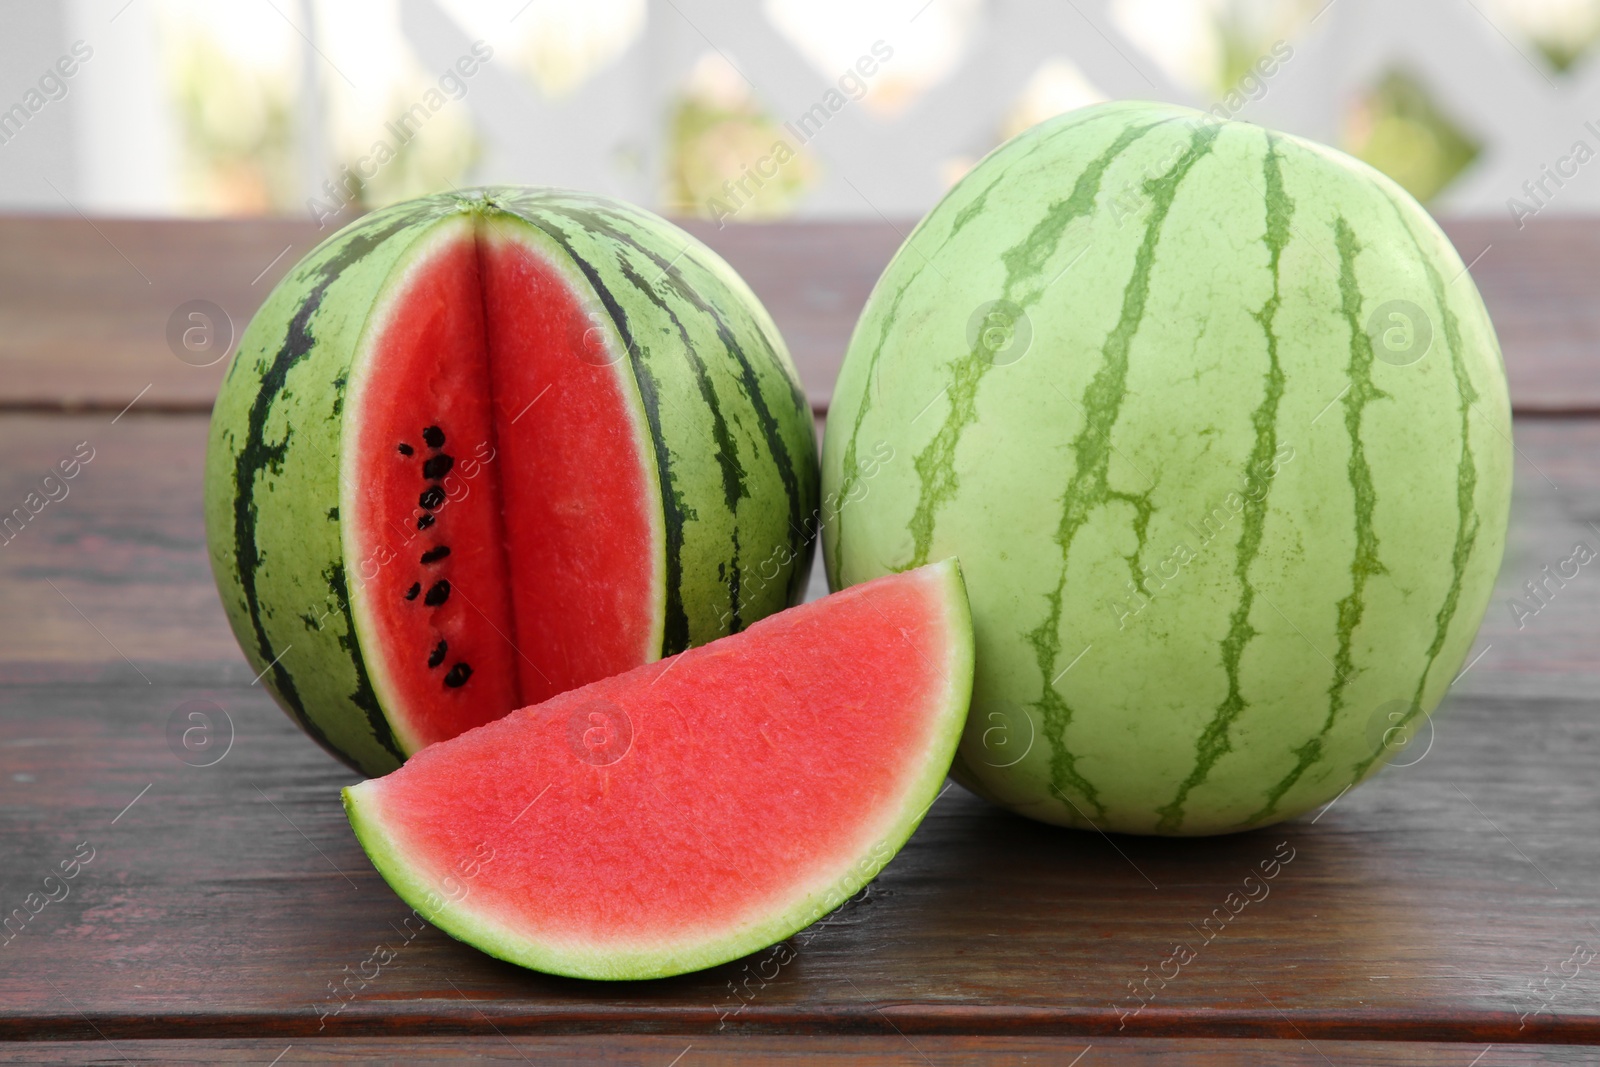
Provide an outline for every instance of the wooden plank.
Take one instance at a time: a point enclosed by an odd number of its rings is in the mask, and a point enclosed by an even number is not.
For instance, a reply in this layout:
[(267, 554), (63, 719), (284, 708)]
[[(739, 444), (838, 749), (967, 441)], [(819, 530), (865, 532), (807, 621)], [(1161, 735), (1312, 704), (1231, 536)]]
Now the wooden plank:
[[(193, 300), (207, 300), (224, 310), (236, 334), (243, 329), (268, 288), (326, 233), (304, 220), (144, 221), (13, 217), (0, 220), (0, 409), (85, 407), (115, 413), (137, 396), (141, 410), (208, 410), (227, 361), (199, 367), (221, 352), (215, 349), (180, 359), (166, 338), (170, 319)], [(1504, 219), (1447, 222), (1493, 313), (1504, 348), (1514, 401), (1520, 412), (1600, 412), (1600, 363), (1591, 356), (1600, 344), (1600, 304), (1592, 299), (1600, 255), (1600, 219), (1534, 220), (1521, 231)], [(877, 276), (912, 225), (902, 222), (730, 224), (721, 229), (700, 220), (683, 225), (726, 257), (767, 304), (796, 358), (808, 396), (823, 411), (855, 320)]]
[(802, 1067), (967, 1067), (973, 1063), (1004, 1065), (1047, 1064), (1057, 1067), (1147, 1067), (1166, 1064), (1189, 1067), (1387, 1067), (1399, 1063), (1429, 1067), (1467, 1067), (1473, 1055), (1488, 1050), (1482, 1067), (1533, 1067), (1537, 1065), (1594, 1063), (1596, 1049), (1554, 1045), (1464, 1045), (1437, 1043), (1147, 1039), (1005, 1038), (920, 1036), (915, 1042), (903, 1037), (698, 1037), (694, 1042), (674, 1037), (563, 1038), (498, 1035), (460, 1038), (417, 1037), (281, 1041), (222, 1040), (19, 1043), (0, 1046), (0, 1063), (53, 1064), (157, 1065), (274, 1064), (402, 1062), (421, 1065), (462, 1062), (547, 1067), (598, 1067), (612, 1065), (671, 1067), (742, 1067), (754, 1063)]
[(140, 394), (143, 409), (208, 410), (227, 364), (219, 344), (181, 360), (167, 344), (167, 326), (177, 310), (192, 300), (208, 300), (224, 309), (234, 323), (234, 340), (272, 286), (316, 240), (316, 225), (300, 220), (203, 221), (103, 220), (22, 216), (0, 218), (0, 366), (5, 366), (0, 404), (12, 408), (88, 407), (116, 412)]
[[(1388, 770), (1322, 815), (1275, 829), (1211, 840), (1112, 839), (1054, 829), (1005, 814), (952, 787), (907, 848), (859, 901), (794, 939), (786, 965), (766, 954), (667, 982), (601, 985), (544, 977), (499, 963), (430, 929), (406, 927), (407, 910), (368, 866), (343, 819), (337, 789), (354, 778), (303, 738), (256, 684), (229, 636), (209, 581), (199, 516), (204, 417), (0, 415), (0, 502), (17, 502), (82, 441), (96, 450), (63, 499), (45, 506), (0, 552), (0, 796), (0, 915), (15, 915), (84, 841), (95, 851), (60, 901), (42, 906), (0, 948), (0, 1039), (285, 1038), (517, 1033), (833, 1034), (1163, 1036), (1519, 1042), (1600, 1042), (1600, 963), (1571, 962), (1600, 944), (1600, 856), (1592, 640), (1600, 583), (1585, 569), (1520, 628), (1505, 601), (1580, 538), (1600, 546), (1588, 519), (1600, 494), (1600, 424), (1580, 419), (1519, 422), (1518, 520), (1481, 658), (1455, 688), (1426, 759)], [(232, 745), (215, 766), (188, 765), (168, 742), (168, 723), (195, 699), (219, 704), (231, 723)], [(1266, 899), (1245, 907), (1209, 942), (1201, 928), (1255, 866), (1285, 848), (1294, 852)], [(1178, 942), (1197, 954), (1162, 986), (1159, 976)], [(376, 946), (394, 949), (397, 960), (369, 974)]]
[[(1592, 963), (1570, 976), (1575, 945), (1600, 945), (1592, 920), (1600, 903), (1592, 829), (1600, 791), (1589, 772), (1595, 727), (1588, 703), (1458, 699), (1429, 757), (1353, 792), (1317, 821), (1204, 842), (1106, 838), (1060, 831), (1007, 815), (952, 787), (913, 840), (862, 898), (776, 952), (656, 983), (594, 984), (533, 974), (493, 960), (419, 923), (368, 866), (343, 819), (336, 790), (353, 777), (316, 751), (255, 688), (116, 684), (9, 686), (0, 695), (0, 750), (8, 753), (0, 904), (12, 915), (34, 892), (62, 894), (14, 930), (0, 982), (0, 1037), (15, 1039), (352, 1036), (452, 1033), (870, 1033), (1166, 1036), (1600, 1042), (1600, 985)], [(232, 723), (228, 753), (212, 767), (186, 766), (166, 740), (170, 721), (191, 700), (219, 704)], [(1246, 873), (1274, 855), (1290, 857), (1266, 897), (1227, 920), (1209, 943), (1199, 923), (1221, 914)], [(1164, 983), (1155, 976), (1180, 942), (1196, 957)], [(87, 855), (71, 883), (44, 881), (63, 862)], [(1142, 1011), (1129, 986), (1148, 978), (1154, 999)]]
[(1592, 414), (1600, 413), (1600, 309), (1593, 295), (1600, 286), (1600, 218), (1553, 218), (1528, 222), (1524, 229), (1498, 217), (1446, 220), (1444, 226), (1482, 293), (1501, 343), (1514, 407), (1521, 413)]
[[(0, 438), (12, 448), (0, 472), (0, 528), (0, 600), (0, 613), (29, 625), (8, 627), (0, 660), (117, 664), (124, 679), (143, 684), (130, 661), (195, 665), (242, 661), (221, 613), (206, 558), (201, 513), (203, 461), (207, 423), (205, 416), (155, 417), (129, 413), (113, 423), (111, 414), (68, 417), (29, 415), (0, 417)], [(60, 464), (87, 456), (72, 479), (62, 479)], [(54, 472), (55, 496), (45, 480)]]

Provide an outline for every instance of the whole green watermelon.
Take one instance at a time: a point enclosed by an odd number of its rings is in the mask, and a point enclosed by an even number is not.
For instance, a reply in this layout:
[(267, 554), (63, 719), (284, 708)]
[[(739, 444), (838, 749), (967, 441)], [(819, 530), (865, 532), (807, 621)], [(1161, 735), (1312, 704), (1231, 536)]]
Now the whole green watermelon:
[(1120, 102), (1078, 110), (1032, 128), (982, 160), (916, 228), (880, 279), (855, 330), (829, 412), (823, 459), (824, 559), (834, 588), (957, 554), (968, 580), (978, 647), (973, 709), (954, 772), (959, 781), (1010, 809), (1057, 824), (1141, 833), (1208, 834), (1267, 824), (1322, 805), (1374, 772), (1422, 726), (1457, 674), (1484, 613), (1503, 551), (1512, 471), (1510, 411), (1500, 349), (1479, 294), (1448, 239), (1409, 194), (1361, 162), (1302, 139), (1160, 103)]

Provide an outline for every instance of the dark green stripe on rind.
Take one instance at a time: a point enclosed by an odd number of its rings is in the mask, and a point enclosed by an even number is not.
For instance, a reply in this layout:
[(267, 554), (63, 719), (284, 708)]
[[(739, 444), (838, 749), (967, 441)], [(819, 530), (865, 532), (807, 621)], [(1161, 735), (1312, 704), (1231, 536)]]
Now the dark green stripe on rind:
[(1345, 690), (1356, 670), (1353, 659), (1354, 634), (1363, 619), (1367, 578), (1386, 572), (1378, 557), (1378, 540), (1372, 523), (1376, 496), (1362, 436), (1364, 409), (1370, 401), (1388, 396), (1373, 383), (1372, 373), (1374, 354), (1362, 315), (1364, 299), (1356, 280), (1355, 261), (1362, 248), (1349, 222), (1341, 215), (1335, 219), (1334, 236), (1339, 262), (1338, 286), (1341, 302), (1339, 310), (1349, 334), (1349, 388), (1343, 399), (1344, 419), (1350, 447), (1347, 469), (1352, 494), (1355, 547), (1350, 569), (1351, 591), (1338, 602), (1336, 620), (1337, 648), (1333, 662), (1333, 676), (1327, 691), (1328, 709), (1319, 733), (1295, 750), (1296, 764), (1269, 792), (1261, 809), (1246, 821), (1252, 823), (1271, 817), (1280, 801), (1308, 769), (1323, 757), (1325, 742), (1345, 706)]
[[(1008, 178), (1009, 168), (998, 171), (995, 175), (976, 197), (956, 214), (949, 231), (944, 238), (943, 244), (947, 244), (953, 239), (974, 220), (981, 217), (987, 207), (988, 198), (992, 191)], [(1010, 165), (1015, 166), (1019, 160)]]
[[(1093, 216), (1102, 177), (1112, 162), (1158, 122), (1122, 131), (1107, 148), (1080, 173), (1066, 199), (1053, 204), (1043, 221), (1000, 258), (1007, 274), (999, 298), (1016, 302), (1025, 309), (1037, 303), (1060, 272), (1047, 279), (1043, 276), (1071, 222)], [(953, 496), (958, 486), (953, 457), (962, 432), (976, 417), (975, 398), (980, 379), (994, 365), (976, 345), (949, 372), (950, 409), (933, 440), (913, 459), (921, 485), (915, 514), (912, 520), (913, 556), (906, 568), (924, 565), (930, 550), (934, 519), (940, 502)], [(859, 471), (856, 455), (857, 438), (870, 407), (877, 362), (890, 336), (901, 301), (924, 267), (898, 283), (866, 369), (859, 403), (843, 457), (843, 478), (836, 498), (847, 502)], [(1072, 714), (1051, 684), (1060, 613), (1060, 591), (1048, 596), (1050, 611), (1045, 623), (1030, 635), (1045, 679), (1038, 706), (1048, 734), (1061, 738)], [(1102, 810), (1093, 787), (1076, 772), (1073, 755), (1059, 741), (1052, 744), (1051, 777), (1074, 787), (1097, 811)], [(836, 546), (842, 534), (842, 513), (832, 536)], [(976, 202), (984, 200), (999, 178), (980, 191)], [(831, 576), (836, 582), (844, 579), (836, 563)], [(972, 215), (958, 216), (956, 229)], [(913, 262), (902, 253), (895, 260)]]
[[(1103, 815), (1105, 810), (1095, 787), (1076, 770), (1076, 758), (1066, 747), (1066, 732), (1072, 721), (1073, 709), (1055, 688), (1055, 665), (1061, 650), (1060, 615), (1066, 588), (1072, 544), (1093, 511), (1111, 499), (1129, 499), (1131, 495), (1111, 490), (1108, 480), (1112, 433), (1125, 397), (1129, 351), (1144, 314), (1159, 235), (1182, 180), (1200, 159), (1209, 154), (1220, 129), (1214, 125), (1192, 127), (1189, 146), (1167, 173), (1144, 184), (1151, 207), (1129, 281), (1125, 286), (1118, 319), (1102, 346), (1102, 362), (1079, 403), (1085, 422), (1071, 445), (1075, 461), (1073, 476), (1062, 497), (1062, 514), (1054, 540), (1062, 552), (1061, 578), (1048, 598), (1049, 612), (1042, 625), (1027, 635), (1039, 665), (1044, 689), (1037, 707), (1046, 725), (1041, 732), (1051, 751), (1051, 791), (1076, 810), (1067, 792), (1070, 788)], [(1153, 126), (1129, 127), (1097, 162), (1093, 189), (1085, 190), (1092, 199), (1104, 169), (1125, 148)], [(1137, 553), (1144, 546), (1141, 528)]]
[[(711, 436), (717, 450), (715, 458), (720, 471), (725, 505), (729, 512), (736, 514), (741, 500), (748, 496), (744, 470), (739, 460), (737, 446), (723, 413), (704, 361), (696, 351), (688, 329), (667, 301), (626, 261), (618, 261), (621, 271), (633, 287), (669, 319), (681, 340), (686, 358), (694, 373), (697, 388), (711, 418)], [(729, 589), (730, 632), (742, 629), (741, 607), (739, 593), (741, 575), (736, 525), (732, 551), (724, 573)]]
[[(832, 495), (830, 513), (823, 516), (825, 562), (833, 588), (841, 588), (850, 582), (840, 571), (838, 545), (844, 536), (845, 510), (859, 479), (858, 439), (877, 392), (880, 359), (894, 331), (900, 306), (911, 286), (916, 283), (930, 259), (916, 246), (934, 217), (932, 213), (919, 222), (898, 251), (878, 284), (895, 274), (902, 264), (916, 264), (899, 281), (880, 322), (877, 339), (870, 350), (863, 374), (864, 384), (857, 394), (859, 401), (844, 448), (840, 486)], [(939, 255), (973, 220), (982, 216), (991, 192), (1009, 177), (1011, 171), (1049, 144), (1047, 139), (1030, 132), (995, 150), (984, 162), (1003, 153), (1013, 157), (956, 215), (949, 230), (943, 234), (933, 255)], [(842, 380), (837, 384), (829, 421), (846, 410), (843, 404), (846, 383)], [(970, 178), (963, 178), (949, 195), (956, 196)], [(853, 337), (850, 346), (852, 353), (858, 348), (858, 337)], [(870, 301), (875, 303), (879, 298), (876, 287)], [(850, 373), (851, 367), (847, 364), (840, 374)]]
[[(1161, 819), (1156, 826), (1160, 832), (1175, 832), (1182, 826), (1184, 805), (1191, 791), (1207, 779), (1218, 759), (1231, 750), (1229, 737), (1232, 725), (1248, 704), (1243, 693), (1240, 664), (1246, 647), (1258, 633), (1249, 621), (1256, 595), (1249, 572), (1261, 546), (1272, 482), (1265, 481), (1259, 499), (1244, 493), (1243, 529), (1236, 547), (1234, 574), (1241, 592), (1230, 619), (1228, 633), (1222, 644), (1222, 660), (1229, 688), (1197, 742), (1195, 765), (1168, 804), (1157, 810)], [(1266, 220), (1264, 237), (1273, 291), (1260, 310), (1252, 314), (1263, 330), (1267, 361), (1262, 398), (1250, 417), (1256, 438), (1245, 467), (1250, 479), (1261, 478), (1260, 472), (1269, 467), (1278, 449), (1277, 420), (1285, 383), (1274, 319), (1282, 302), (1280, 265), (1283, 252), (1290, 239), (1294, 204), (1285, 191), (1277, 138), (1269, 132), (1263, 163), (1264, 196)]]
[[(1478, 395), (1461, 357), (1460, 323), (1448, 303), (1448, 286), (1412, 228), (1396, 206), (1396, 213), (1409, 236), (1428, 277), (1430, 289), (1442, 320), (1446, 345), (1450, 356), (1453, 379), (1460, 399), (1459, 409), (1461, 444), (1458, 457), (1456, 493), (1457, 519), (1452, 555), (1452, 575), (1450, 584), (1435, 617), (1435, 629), (1410, 705), (1399, 722), (1384, 731), (1384, 740), (1389, 737), (1388, 729), (1404, 730), (1420, 712), (1431, 672), (1444, 645), (1459, 604), (1468, 565), (1476, 545), (1480, 524), (1475, 502), (1478, 480), (1476, 464), (1471, 448), (1470, 417)], [(1352, 784), (1359, 782), (1386, 751), (1383, 739), (1374, 752), (1353, 767)]]
[[(752, 407), (764, 441), (784, 488), (789, 507), (789, 550), (796, 558), (809, 549), (809, 536), (805, 528), (807, 498), (815, 496), (815, 480), (809, 493), (803, 489), (778, 415), (772, 410), (745, 347), (732, 329), (726, 316), (683, 278), (679, 265), (603, 218), (598, 212), (559, 208), (561, 212), (618, 241), (627, 244), (646, 256), (661, 272), (661, 281), (682, 301), (710, 318), (728, 355), (734, 360), (745, 401)], [(764, 330), (756, 328), (745, 331), (765, 352), (769, 365), (785, 371)], [(791, 389), (789, 398), (797, 411), (809, 409), (797, 381), (786, 373), (781, 376)], [(713, 389), (707, 402), (718, 421), (721, 417)], [(684, 266), (695, 265), (695, 257), (691, 250), (678, 254), (688, 261)], [(800, 567), (791, 572), (791, 582), (802, 574)], [(795, 589), (789, 589), (789, 600), (794, 600)], [(814, 454), (814, 443), (806, 451)]]
[[(938, 509), (960, 489), (955, 457), (962, 433), (976, 418), (976, 395), (981, 378), (995, 365), (981, 343), (975, 343), (964, 358), (950, 365), (946, 391), (950, 409), (935, 436), (913, 460), (921, 485), (916, 507), (909, 524), (913, 540), (913, 553), (906, 570), (927, 564)], [(1006, 251), (1001, 259), (1006, 272), (1000, 299), (1014, 302), (1025, 311), (1043, 295), (1049, 283), (1027, 292), (1019, 291), (1026, 280), (1038, 280), (1071, 222), (1091, 216), (1103, 172), (1116, 157), (1158, 123), (1124, 129), (1105, 152), (1078, 176), (1068, 197), (1051, 205), (1043, 220), (1031, 230), (1026, 239)]]
[(375, 693), (358, 639), (346, 576), (345, 566), (334, 565), (327, 573), (328, 587), (334, 603), (339, 606), (345, 627), (344, 633), (337, 635), (338, 644), (349, 656), (356, 679), (356, 687), (348, 698), (366, 717), (376, 739), (389, 752), (403, 761), (405, 756), (393, 734), (392, 729)]
[(844, 505), (849, 501), (860, 474), (860, 467), (857, 457), (857, 441), (861, 427), (871, 408), (876, 385), (871, 379), (877, 370), (877, 360), (892, 331), (901, 301), (918, 276), (914, 271), (897, 289), (882, 319), (880, 334), (867, 368), (869, 384), (861, 390), (860, 399), (845, 449), (840, 487), (832, 499), (834, 513), (821, 516), (825, 527), (831, 523), (832, 531), (825, 529), (824, 546), (834, 545), (833, 560), (823, 560), (834, 588), (842, 588), (847, 581), (839, 570), (837, 547), (843, 535)]
[[(247, 420), (244, 440), (235, 455), (233, 477), (233, 562), (255, 641), (254, 652), (265, 666), (265, 680), (306, 732), (341, 760), (350, 758), (332, 745), (317, 718), (305, 707), (289, 664), (283, 663), (288, 651), (277, 649), (266, 632), (256, 579), (262, 563), (256, 538), (258, 477), (283, 463), (294, 431), (290, 427), (281, 440), (269, 443), (265, 437), (265, 425), (276, 401), (283, 395), (290, 370), (309, 355), (317, 341), (310, 325), (328, 291), (344, 270), (397, 233), (416, 223), (424, 211), (380, 215), (348, 232), (326, 258), (316, 263), (308, 277), (294, 279), (295, 284), (313, 283), (289, 321), (283, 341), (265, 369)], [(399, 762), (405, 758), (373, 696), (352, 626), (345, 646), (360, 682), (352, 698), (366, 715), (376, 742)], [(340, 599), (347, 622), (349, 617), (348, 598)]]

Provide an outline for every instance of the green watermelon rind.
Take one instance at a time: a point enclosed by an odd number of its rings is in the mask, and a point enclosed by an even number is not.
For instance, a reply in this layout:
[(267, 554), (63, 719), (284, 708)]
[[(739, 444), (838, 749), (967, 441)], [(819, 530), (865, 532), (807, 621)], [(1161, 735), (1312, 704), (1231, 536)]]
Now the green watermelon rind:
[(559, 190), (498, 188), (429, 197), (384, 208), (358, 220), (314, 249), (275, 287), (244, 333), (213, 410), (206, 460), (206, 528), (213, 573), (231, 626), (257, 679), (317, 743), (364, 775), (387, 774), (413, 750), (388, 717), (364, 642), (369, 629), (357, 602), (357, 562), (346, 559), (341, 519), (341, 459), (347, 389), (372, 316), (415, 252), (437, 228), (458, 219), (498, 219), (541, 231), (547, 243), (567, 248), (569, 273), (582, 273), (626, 358), (617, 367), (652, 397), (646, 413), (667, 540), (659, 657), (717, 638), (800, 600), (809, 574), (819, 475), (812, 414), (781, 336), (750, 290), (714, 252), (665, 220), (607, 198)]
[(327, 750), (364, 773), (384, 773), (405, 758), (376, 699), (357, 638), (340, 534), (338, 460), (344, 383), (370, 307), (378, 300), (392, 271), (419, 237), (456, 210), (436, 199), (399, 205), (365, 216), (318, 246), (279, 282), (245, 330), (213, 408), (206, 459), (205, 519), (212, 569), (228, 619), (255, 676), (305, 731)]
[(431, 883), (402, 853), (378, 814), (362, 800), (368, 782), (341, 790), (349, 823), (374, 867), (401, 899), (443, 932), (501, 960), (542, 972), (579, 978), (622, 981), (666, 977), (709, 968), (745, 956), (790, 937), (829, 914), (874, 879), (907, 842), (940, 795), (965, 726), (973, 676), (971, 617), (959, 563), (953, 557), (924, 568), (940, 588), (949, 639), (947, 654), (938, 665), (947, 681), (935, 714), (932, 746), (922, 760), (922, 769), (905, 793), (900, 812), (864, 855), (853, 857), (839, 880), (808, 895), (769, 919), (706, 942), (661, 952), (569, 952), (543, 945), (535, 939), (521, 937), (472, 912), (469, 882), (458, 900), (452, 900), (445, 887)]

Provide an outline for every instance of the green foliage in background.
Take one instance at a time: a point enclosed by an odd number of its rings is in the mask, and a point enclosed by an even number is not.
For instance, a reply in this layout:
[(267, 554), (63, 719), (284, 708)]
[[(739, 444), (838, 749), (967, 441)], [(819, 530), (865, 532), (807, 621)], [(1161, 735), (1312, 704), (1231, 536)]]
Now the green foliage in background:
[(240, 69), (217, 43), (202, 32), (169, 24), (164, 27), (167, 80), (183, 141), (182, 161), (186, 201), (206, 213), (255, 214), (279, 212), (296, 207), (299, 190), (296, 142), (296, 82), (266, 70)]
[(1390, 176), (1420, 201), (1427, 203), (1468, 167), (1479, 154), (1481, 147), (1439, 108), (1423, 85), (1403, 70), (1395, 70), (1386, 74), (1352, 113), (1346, 129), (1346, 147), (1353, 154)]
[[(773, 171), (773, 146), (782, 139), (794, 150), (793, 138), (749, 99), (731, 100), (691, 90), (677, 98), (668, 121), (664, 208), (668, 214), (715, 217), (711, 204), (715, 200), (730, 207), (741, 222), (789, 215), (817, 178), (816, 164), (803, 151), (776, 169), (774, 177), (766, 178), (756, 171), (759, 162), (767, 172)], [(726, 183), (741, 183), (731, 198)]]
[[(183, 203), (201, 214), (301, 213), (306, 209), (307, 182), (301, 57), (241, 63), (197, 21), (174, 16), (161, 19), (163, 65), (182, 143)], [(791, 215), (817, 183), (819, 162), (793, 141), (733, 71), (702, 63), (666, 107), (660, 198), (670, 213), (753, 220)], [(319, 109), (331, 171), (314, 179), (333, 181), (346, 208), (364, 209), (468, 183), (484, 151), (465, 103), (449, 102), (411, 142), (396, 144), (382, 123), (407, 111), (428, 83), (413, 58), (387, 91), (386, 109), (355, 108), (340, 84), (325, 79)], [(1389, 175), (1424, 202), (1434, 199), (1472, 165), (1482, 149), (1466, 115), (1451, 116), (1415, 71), (1397, 65), (1351, 105), (1344, 117), (1341, 146)], [(1225, 96), (1278, 39), (1296, 40), (1326, 0), (1196, 0), (1216, 29), (1215, 47), (1205, 49), (1207, 73), (1190, 75), (1196, 93)], [(1600, 0), (1547, 0), (1543, 3), (1502, 0), (1485, 8), (1515, 46), (1560, 77), (1600, 42)], [(619, 53), (643, 26), (643, 7), (616, 0), (601, 14), (551, 0), (531, 13), (545, 12), (544, 64), (582, 54), (590, 67)], [(387, 138), (396, 155), (364, 179), (354, 172), (377, 138)], [(767, 174), (755, 173), (782, 139), (795, 155)], [(541, 79), (564, 86), (577, 75), (563, 67)], [(639, 152), (635, 167), (652, 166)]]
[[(1425, 85), (1403, 68), (1389, 71), (1347, 114), (1342, 147), (1394, 179), (1424, 203), (1435, 197), (1472, 164), (1482, 147), (1439, 106)], [(1299, 0), (1266, 6), (1252, 0), (1227, 0), (1215, 7), (1214, 20), (1222, 45), (1214, 88), (1220, 95), (1234, 88), (1276, 39), (1303, 27), (1323, 7), (1322, 0)], [(1541, 49), (1564, 49), (1562, 63), (1570, 63), (1592, 40), (1553, 30), (1542, 35)]]

